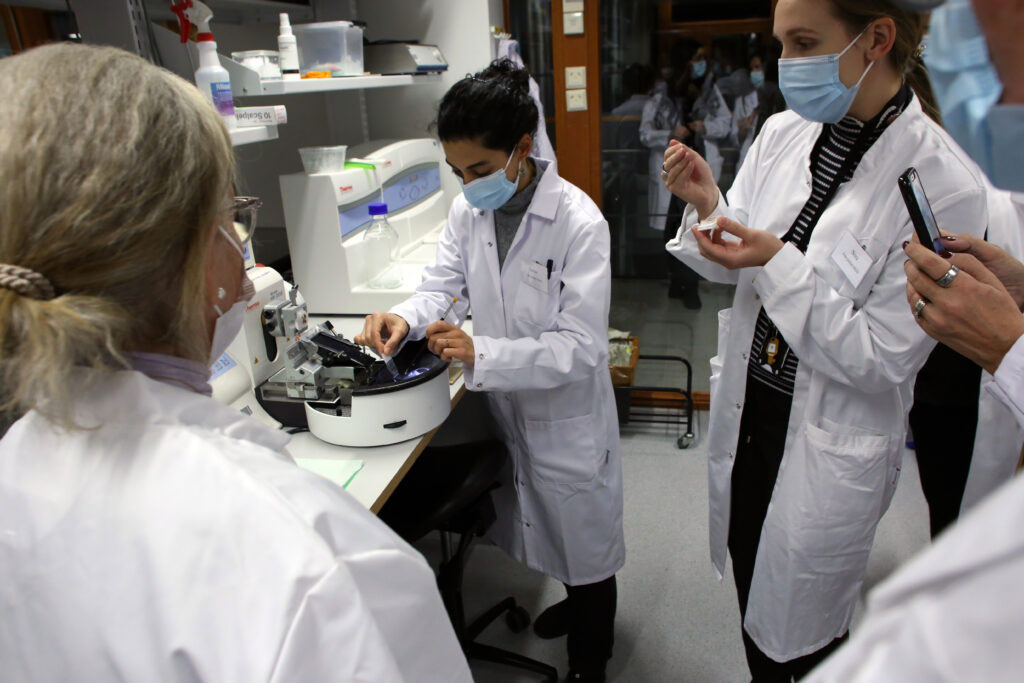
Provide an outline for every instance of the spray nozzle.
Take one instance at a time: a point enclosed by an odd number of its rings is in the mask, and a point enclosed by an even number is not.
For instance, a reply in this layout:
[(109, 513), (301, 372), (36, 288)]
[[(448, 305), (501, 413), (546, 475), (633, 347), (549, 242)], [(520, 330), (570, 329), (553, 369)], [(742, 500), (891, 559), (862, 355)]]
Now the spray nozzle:
[(197, 33), (195, 40), (198, 42), (213, 41), (213, 36), (208, 23), (213, 19), (213, 12), (208, 6), (199, 0), (181, 0), (171, 6), (172, 12), (178, 17), (181, 43), (186, 43), (191, 33), (192, 26), (195, 26)]

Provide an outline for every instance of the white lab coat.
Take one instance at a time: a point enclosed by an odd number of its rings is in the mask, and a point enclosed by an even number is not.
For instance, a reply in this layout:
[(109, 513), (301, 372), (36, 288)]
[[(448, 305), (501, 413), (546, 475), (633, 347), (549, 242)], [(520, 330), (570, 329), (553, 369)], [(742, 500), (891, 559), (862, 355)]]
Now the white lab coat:
[(933, 544), (871, 592), (865, 617), (853, 633), (850, 641), (806, 678), (807, 683), (864, 683), (880, 681), (907, 683), (931, 683), (935, 681), (983, 681), (987, 683), (1018, 683), (1024, 672), (1024, 650), (1021, 646), (1021, 635), (1024, 631), (1024, 593), (1020, 589), (1024, 571), (1024, 478), (1018, 477), (1005, 485), (943, 534)]
[(289, 437), (204, 396), (157, 382), (135, 371), (118, 371), (87, 385), (80, 374), (68, 378), (80, 393), (75, 415), (79, 424), (96, 429), (57, 433), (39, 413), (31, 412), (11, 428), (0, 445), (0, 678), (13, 681), (411, 681), (471, 681), (469, 670), (440, 600), (433, 573), (421, 556), (336, 485), (295, 465), (284, 448)]
[[(719, 354), (712, 362), (709, 462), (711, 556), (719, 577), (725, 568), (729, 522), (731, 475), (745, 393), (749, 350), (759, 309), (763, 306), (800, 359), (784, 455), (760, 539), (744, 626), (761, 650), (779, 662), (814, 652), (847, 630), (864, 574), (877, 523), (887, 508), (897, 482), (914, 377), (934, 345), (913, 321), (906, 299), (903, 242), (911, 237), (912, 227), (895, 181), (908, 166), (917, 167), (940, 225), (981, 233), (987, 215), (980, 171), (942, 130), (925, 116), (916, 98), (863, 157), (851, 181), (843, 185), (818, 223), (805, 255), (789, 243), (764, 267), (730, 271), (701, 258), (689, 227), (697, 221), (692, 207), (683, 218), (683, 230), (666, 248), (708, 280), (737, 284), (733, 308), (719, 313)], [(810, 194), (809, 156), (822, 128), (788, 111), (768, 119), (728, 195), (720, 201), (716, 212), (780, 236), (787, 232)], [(830, 258), (843, 234), (849, 232), (874, 261), (860, 284), (851, 283)]]
[[(583, 585), (607, 579), (623, 566), (625, 555), (622, 525), (622, 487), (617, 415), (608, 367), (607, 327), (610, 301), (610, 240), (607, 222), (587, 195), (558, 176), (553, 164), (536, 160), (546, 170), (499, 273), (493, 212), (473, 209), (461, 195), (455, 199), (438, 247), (436, 262), (425, 270), (424, 281), (413, 297), (391, 310), (410, 323), (409, 340), (422, 339), (429, 324), (439, 319), (453, 297), (457, 295), (456, 313), (461, 320), (472, 306), (476, 365), (465, 369), (468, 389), (487, 392), (489, 405), (511, 457), (500, 488), (493, 493), (498, 517), (489, 534), (497, 544), (526, 565), (571, 585)], [(537, 288), (525, 281), (539, 270)], [(547, 260), (553, 261), (551, 276), (545, 280)]]
[[(988, 372), (982, 371), (981, 386), (979, 396), (978, 421), (972, 458), (961, 506), (961, 514), (975, 506), (1014, 475), (1024, 440), (1024, 429), (1014, 418), (1012, 411), (989, 388), (995, 379)], [(1024, 258), (1024, 221), (1021, 214), (1024, 209), (1023, 196), (989, 187), (989, 219), (987, 239), (1018, 259)]]

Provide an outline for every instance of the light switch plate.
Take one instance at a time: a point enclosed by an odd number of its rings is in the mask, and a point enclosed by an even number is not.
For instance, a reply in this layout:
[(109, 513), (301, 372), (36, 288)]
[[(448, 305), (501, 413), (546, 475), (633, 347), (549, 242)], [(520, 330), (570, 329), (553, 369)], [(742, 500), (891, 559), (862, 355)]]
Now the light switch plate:
[(580, 12), (584, 11), (584, 0), (563, 0), (563, 12)]
[(587, 93), (586, 89), (566, 90), (567, 112), (578, 112), (587, 110)]
[(578, 89), (586, 87), (586, 66), (579, 66), (577, 67), (566, 67), (565, 69), (566, 89)]
[(569, 35), (578, 35), (584, 33), (584, 13), (582, 11), (578, 12), (564, 13), (564, 20), (563, 24), (564, 28), (564, 34)]

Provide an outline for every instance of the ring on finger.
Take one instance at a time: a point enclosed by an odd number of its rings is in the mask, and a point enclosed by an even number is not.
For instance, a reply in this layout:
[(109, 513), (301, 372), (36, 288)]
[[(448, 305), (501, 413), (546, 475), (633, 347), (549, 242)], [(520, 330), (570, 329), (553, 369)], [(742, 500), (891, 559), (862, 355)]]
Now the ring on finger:
[(913, 312), (914, 316), (919, 318), (922, 316), (924, 308), (926, 307), (927, 303), (924, 299), (918, 299), (913, 308)]
[(944, 288), (950, 287), (961, 270), (955, 265), (951, 265), (950, 269), (940, 278), (935, 282), (940, 286)]

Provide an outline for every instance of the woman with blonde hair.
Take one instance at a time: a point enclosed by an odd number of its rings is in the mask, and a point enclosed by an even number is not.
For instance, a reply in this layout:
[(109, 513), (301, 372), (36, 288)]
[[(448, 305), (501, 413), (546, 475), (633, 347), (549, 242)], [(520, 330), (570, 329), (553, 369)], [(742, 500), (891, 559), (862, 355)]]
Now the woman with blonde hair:
[(215, 110), (185, 81), (119, 49), (55, 44), (0, 61), (0, 302), (0, 375), (7, 412), (23, 415), (0, 441), (0, 657), (9, 680), (404, 680), (469, 681), (469, 671), (439, 600), (432, 572), (419, 555), (333, 484), (296, 467), (285, 449), (286, 436), (209, 399), (208, 366), (237, 333), (251, 288), (240, 256), (253, 228), (255, 201), (231, 197), (236, 178), (230, 139)]

